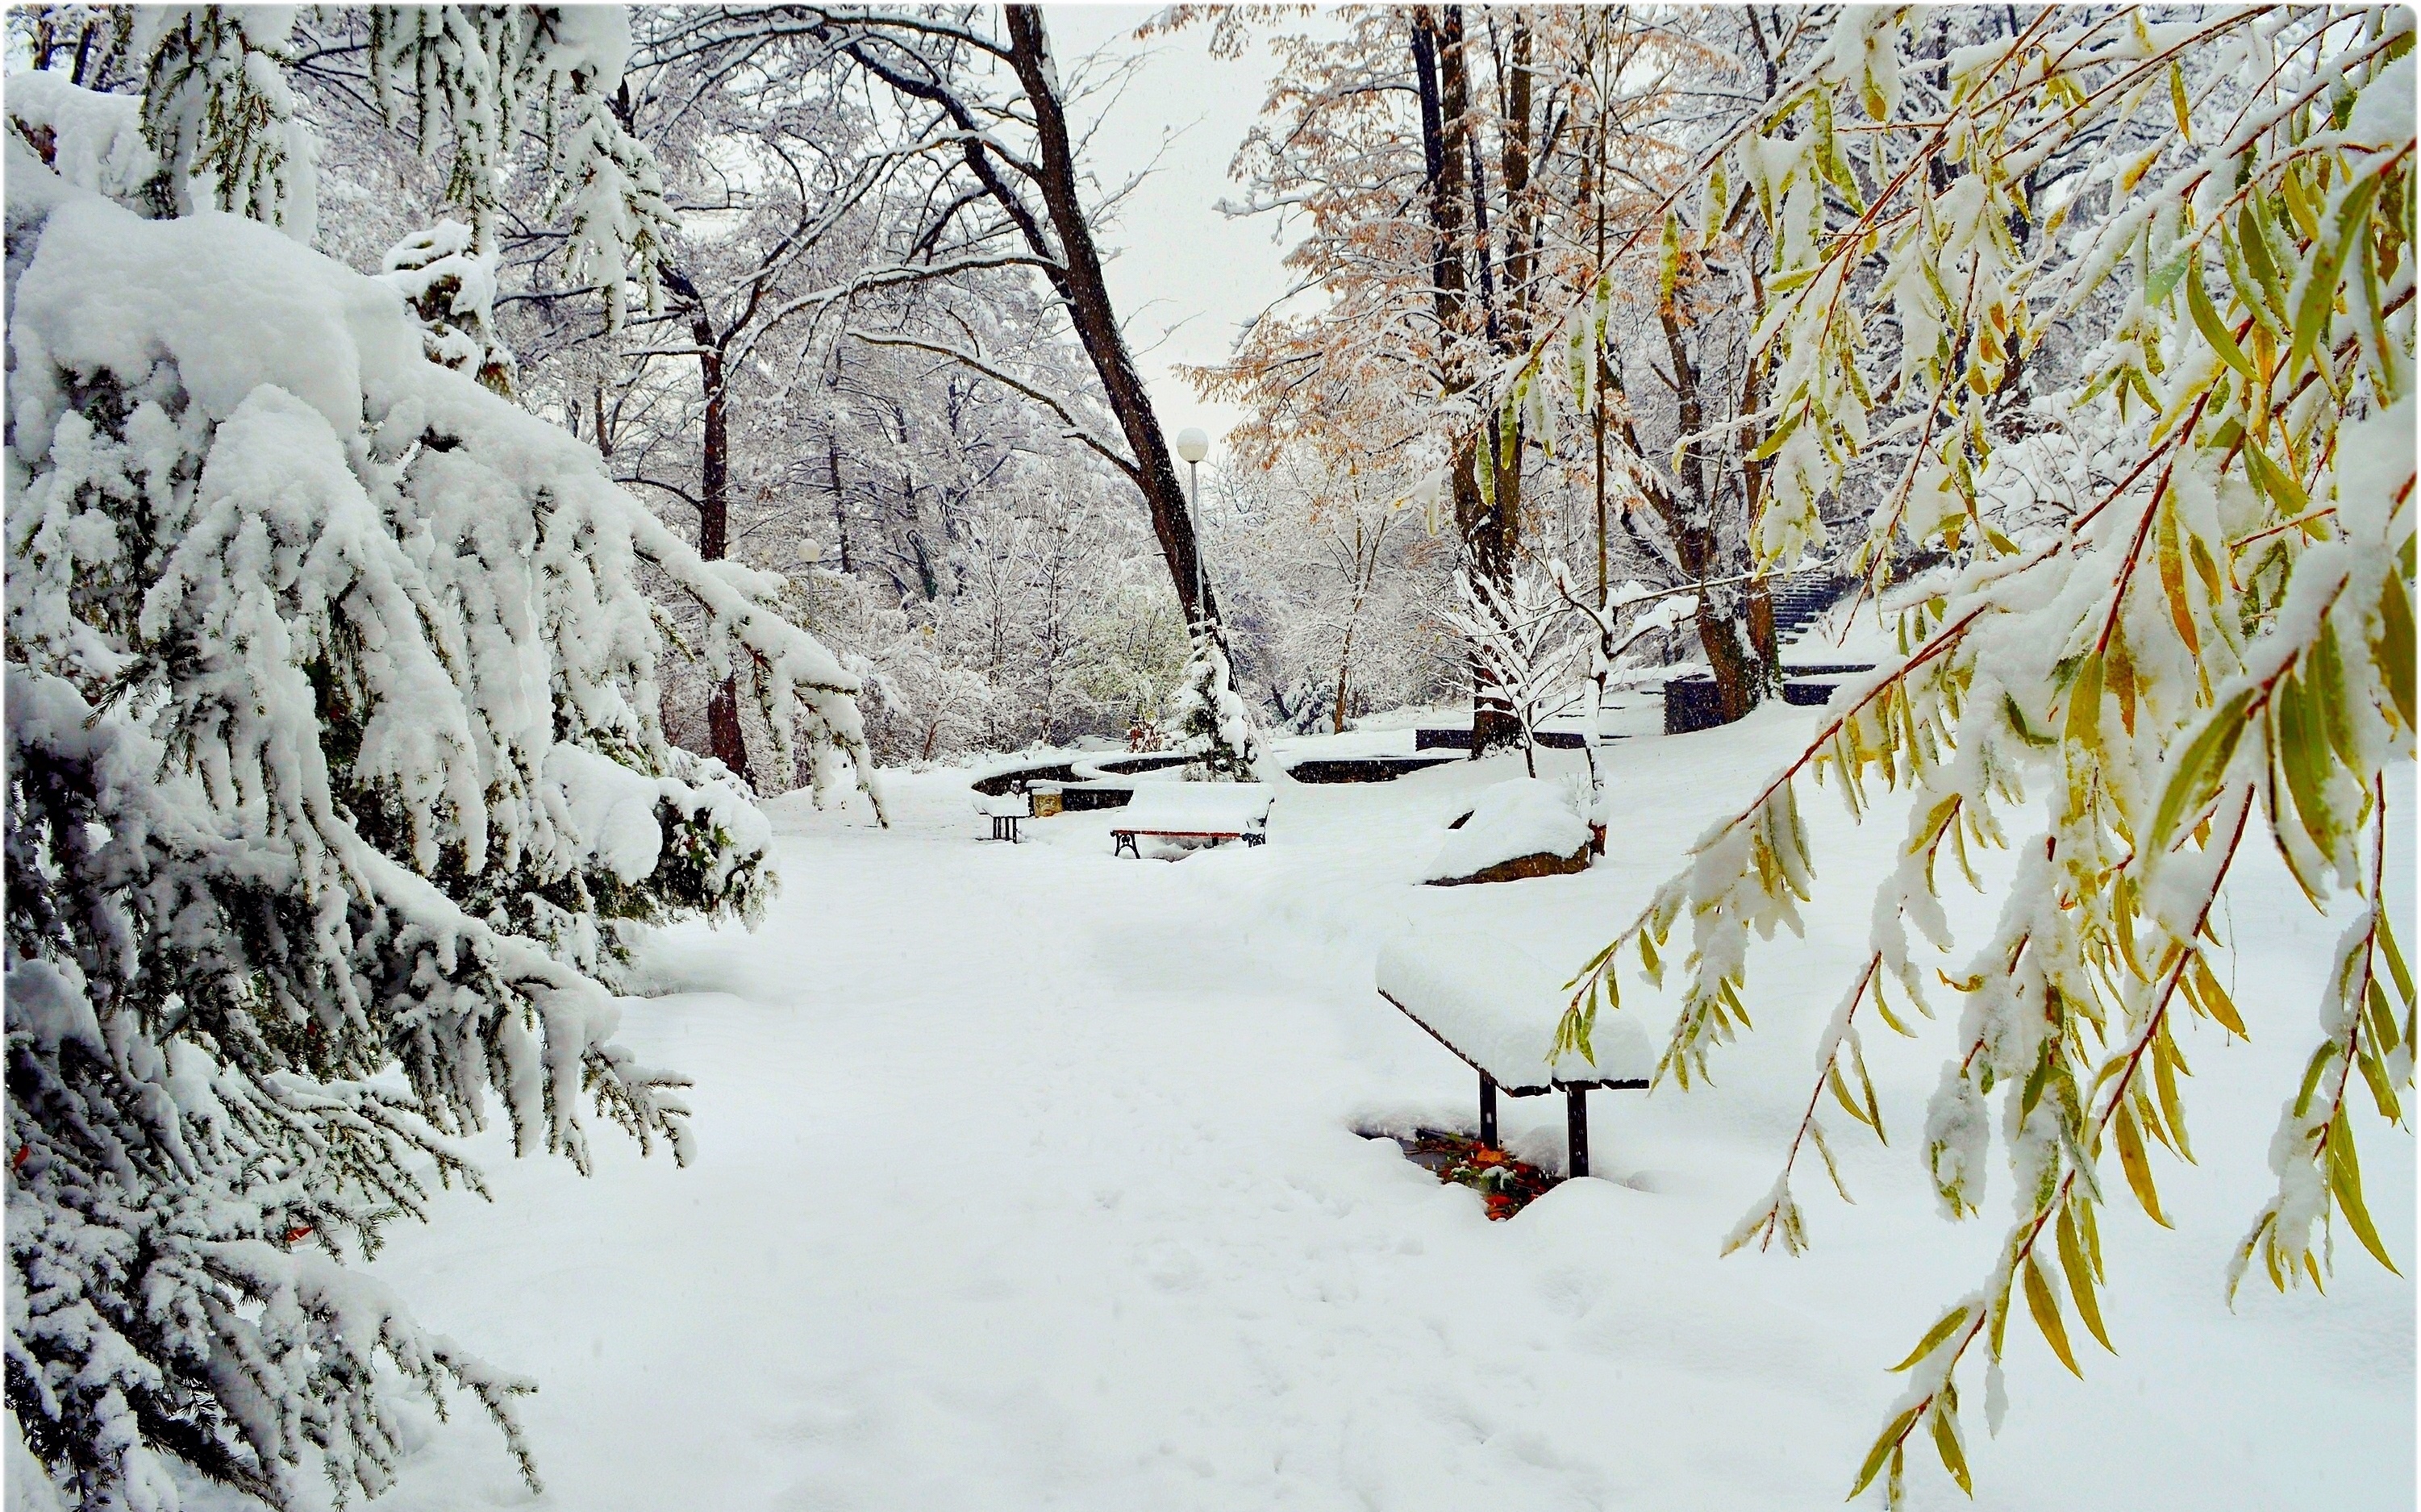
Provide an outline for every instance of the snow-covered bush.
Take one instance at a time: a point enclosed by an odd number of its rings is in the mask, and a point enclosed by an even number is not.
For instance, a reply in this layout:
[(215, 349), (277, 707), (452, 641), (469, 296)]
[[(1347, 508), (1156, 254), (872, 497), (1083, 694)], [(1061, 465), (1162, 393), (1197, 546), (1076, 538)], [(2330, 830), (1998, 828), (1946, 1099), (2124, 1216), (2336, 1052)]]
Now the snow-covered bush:
[(20, 135), (8, 144), (7, 554), (8, 1401), (27, 1442), (79, 1506), (175, 1507), (170, 1459), (284, 1506), (306, 1475), (368, 1493), (388, 1484), (399, 1450), (392, 1382), (472, 1390), (537, 1483), (510, 1401), (530, 1384), (416, 1327), (390, 1293), (349, 1268), (394, 1217), (420, 1214), (431, 1182), (479, 1181), (449, 1145), (502, 1107), (517, 1146), (589, 1163), (590, 1107), (648, 1146), (689, 1147), (679, 1077), (641, 1065), (616, 1042), (612, 979), (633, 923), (702, 912), (753, 918), (770, 883), (768, 827), (729, 775), (666, 744), (657, 716), (658, 612), (637, 587), (643, 563), (701, 611), (693, 650), (741, 678), (788, 753), (797, 730), (820, 786), (843, 777), (862, 744), (851, 679), (818, 642), (765, 607), (776, 580), (707, 562), (610, 481), (595, 451), (424, 355), (423, 333), (395, 288), (341, 268), (260, 223), (217, 212), (150, 221), (46, 171)]
[(1439, 611), (1441, 618), (1467, 644), (1473, 663), (1484, 673), (1479, 697), (1503, 709), (1515, 721), (1530, 776), (1536, 777), (1536, 726), (1541, 719), (1571, 700), (1591, 643), (1580, 636), (1552, 575), (1522, 567), (1505, 586), (1463, 569), (1454, 578), (1455, 600)]
[(1226, 647), (1216, 627), (1195, 630), (1191, 655), (1168, 723), (1179, 741), (1177, 748), (1190, 757), (1184, 771), (1189, 780), (1226, 782), (1253, 782), (1264, 751), (1263, 737), (1244, 698), (1236, 691)]

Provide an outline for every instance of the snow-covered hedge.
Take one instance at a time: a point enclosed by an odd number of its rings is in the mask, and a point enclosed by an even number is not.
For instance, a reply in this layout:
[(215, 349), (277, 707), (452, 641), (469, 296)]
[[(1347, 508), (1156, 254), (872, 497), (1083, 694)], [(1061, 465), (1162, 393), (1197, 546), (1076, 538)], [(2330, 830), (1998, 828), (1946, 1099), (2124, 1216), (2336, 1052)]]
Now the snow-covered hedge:
[(415, 1327), (389, 1293), (348, 1268), (395, 1215), (420, 1214), (431, 1181), (479, 1180), (448, 1142), (484, 1124), (497, 1094), (518, 1146), (588, 1161), (590, 1105), (642, 1142), (689, 1148), (679, 1077), (640, 1065), (617, 1042), (612, 980), (633, 924), (701, 912), (753, 919), (770, 885), (770, 831), (735, 778), (665, 743), (658, 715), (659, 614), (637, 585), (644, 562), (705, 611), (691, 649), (758, 698), (789, 768), (799, 731), (820, 790), (863, 752), (852, 680), (819, 643), (766, 608), (779, 580), (705, 561), (611, 482), (594, 450), (428, 358), (402, 297), (257, 222), (214, 212), (152, 221), (102, 196), (121, 150), (78, 142), (87, 188), (54, 175), (12, 133), (8, 164), (7, 713), (8, 1399), (25, 1441), (79, 1505), (173, 1508), (172, 1457), (282, 1506), (304, 1478), (373, 1493), (388, 1482), (399, 1445), (382, 1380), (472, 1389), (530, 1468), (509, 1405), (529, 1384)]

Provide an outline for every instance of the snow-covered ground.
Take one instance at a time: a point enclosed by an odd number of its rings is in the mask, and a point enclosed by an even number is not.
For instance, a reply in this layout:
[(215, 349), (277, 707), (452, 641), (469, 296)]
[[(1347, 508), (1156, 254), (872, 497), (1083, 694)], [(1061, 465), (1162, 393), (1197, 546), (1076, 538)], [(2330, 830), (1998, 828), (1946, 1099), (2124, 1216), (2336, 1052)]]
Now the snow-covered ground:
[[(445, 1198), (434, 1227), (400, 1229), (378, 1265), (430, 1325), (543, 1383), (523, 1411), (554, 1507), (591, 1509), (1363, 1508), (1778, 1508), (1836, 1505), (1898, 1385), (1884, 1368), (1989, 1268), (2008, 1194), (1998, 1180), (1977, 1223), (1939, 1221), (1911, 1143), (1945, 1045), (1868, 1040), (1894, 1146), (1840, 1141), (1851, 1208), (1802, 1170), (1816, 1252), (1716, 1257), (1719, 1239), (1769, 1185), (1809, 1088), (1814, 1036), (1862, 955), (1870, 876), (1897, 830), (1850, 827), (1828, 800), (1809, 803), (1826, 888), (1806, 938), (1768, 946), (1751, 969), (1758, 1033), (1719, 1061), (1715, 1088), (1595, 1095), (1596, 1169), (1504, 1224), (1357, 1129), (1475, 1121), (1473, 1076), (1371, 990), (1372, 960), (1391, 934), (1494, 925), (1526, 952), (1576, 964), (1632, 912), (1695, 834), (1798, 747), (1814, 711), (1775, 707), (1729, 730), (1613, 746), (1622, 802), (1611, 853), (1584, 875), (1450, 890), (1419, 887), (1448, 819), (1519, 761), (1442, 767), (1387, 786), (1280, 787), (1266, 848), (1199, 852), (1175, 863), (1112, 858), (1106, 813), (1031, 822), (1025, 846), (987, 843), (960, 772), (894, 777), (895, 828), (777, 802), (784, 891), (758, 932), (676, 931), (648, 961), (664, 996), (630, 1006), (625, 1040), (694, 1076), (699, 1158), (688, 1171), (604, 1140), (594, 1180), (481, 1141), (497, 1199)], [(2105, 1224), (2115, 1359), (2087, 1345), (2076, 1382), (2022, 1320), (2010, 1330), (2007, 1419), (1996, 1442), (1971, 1411), (1976, 1504), (1992, 1508), (2409, 1508), (2414, 1501), (2414, 1290), (2347, 1244), (2328, 1298), (2248, 1285), (2232, 1315), (2221, 1299), (2225, 1260), (2265, 1193), (2267, 1135), (2306, 1048), (2333, 927), (2265, 857), (2235, 896), (2236, 995), (2257, 1037), (2250, 1047), (2190, 1031), (2195, 1167), (2158, 1166), (2174, 1233), (2116, 1198)], [(403, 1466), (393, 1512), (531, 1504), (492, 1430), (466, 1403)], [(2372, 1209), (2401, 1260), (2413, 1256), (2413, 1146), (2370, 1122), (2363, 1150)], [(1518, 1152), (1559, 1163), (1562, 1107), (1542, 1098), (1505, 1105)], [(1282, 744), (1289, 755), (1410, 750), (1409, 727)], [(1929, 1459), (1911, 1473), (1914, 1505), (1967, 1504)], [(1625, 1012), (1655, 1020), (1652, 994), (1627, 987)], [(1577, 771), (1578, 753), (1548, 753), (1541, 772)]]

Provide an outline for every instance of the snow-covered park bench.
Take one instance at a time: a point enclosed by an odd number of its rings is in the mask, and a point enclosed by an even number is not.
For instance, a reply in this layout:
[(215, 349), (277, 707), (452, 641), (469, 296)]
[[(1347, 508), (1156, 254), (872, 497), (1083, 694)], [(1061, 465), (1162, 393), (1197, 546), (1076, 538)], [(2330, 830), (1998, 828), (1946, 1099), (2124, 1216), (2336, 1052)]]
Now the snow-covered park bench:
[(1568, 1102), (1568, 1175), (1578, 1177), (1590, 1172), (1585, 1093), (1596, 1088), (1646, 1089), (1657, 1058), (1639, 1023), (1606, 1013), (1597, 1018), (1592, 1037), (1595, 1065), (1572, 1056), (1559, 1064), (1549, 1061), (1555, 1025), (1569, 998), (1564, 974), (1554, 973), (1498, 937), (1473, 931), (1426, 929), (1390, 943), (1380, 953), (1376, 974), (1377, 991), (1479, 1074), (1480, 1144), (1492, 1149), (1498, 1146), (1496, 1093), (1521, 1098), (1562, 1090)]
[(1267, 785), (1154, 781), (1136, 784), (1132, 801), (1122, 809), (1111, 831), (1115, 852), (1140, 857), (1139, 838), (1218, 840), (1242, 838), (1248, 847), (1265, 843), (1266, 819), (1274, 794)]
[(1019, 838), (1018, 828), (1021, 820), (1030, 816), (1030, 800), (1026, 792), (1015, 791), (996, 796), (979, 792), (974, 793), (974, 803), (978, 814), (990, 818), (992, 823), (991, 839), (1016, 843)]

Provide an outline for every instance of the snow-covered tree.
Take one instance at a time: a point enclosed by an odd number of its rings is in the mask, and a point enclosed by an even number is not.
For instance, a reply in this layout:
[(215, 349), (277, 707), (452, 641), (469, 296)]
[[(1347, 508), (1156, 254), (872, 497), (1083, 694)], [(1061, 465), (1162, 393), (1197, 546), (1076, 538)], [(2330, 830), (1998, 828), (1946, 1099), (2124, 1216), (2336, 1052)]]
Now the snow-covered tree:
[(1453, 685), (1467, 676), (1456, 636), (1435, 615), (1456, 543), (1443, 529), (1433, 491), (1410, 482), (1404, 469), (1378, 468), (1288, 446), (1269, 467), (1218, 465), (1206, 479), (1215, 558), (1236, 580), (1222, 589), (1231, 608), (1232, 632), (1246, 645), (1269, 692), (1262, 701), (1278, 720), (1305, 732), (1321, 726), (1340, 734), (1356, 712), (1454, 696)]
[[(1611, 575), (1652, 577), (1664, 588), (1736, 578), (1757, 478), (1727, 423), (1751, 405), (1744, 382), (1746, 273), (1659, 279), (1653, 237), (1662, 194), (1686, 178), (1690, 146), (1759, 96), (1753, 50), (1789, 44), (1746, 8), (1367, 8), (1312, 35), (1273, 38), (1279, 71), (1237, 164), (1252, 193), (1235, 213), (1269, 213), (1298, 239), (1288, 260), (1320, 297), (1274, 304), (1242, 338), (1231, 362), (1194, 374), (1205, 392), (1248, 408), (1240, 443), (1265, 455), (1304, 450), (1397, 467), (1427, 452), (1438, 456), (1462, 569), (1506, 595), (1519, 563), (1577, 558), (1593, 529)], [(1696, 593), (1701, 645), (1734, 713), (1762, 691), (1754, 594), (1708, 585)], [(1522, 731), (1474, 654), (1474, 751), (1519, 742)], [(1596, 422), (1581, 434), (1549, 411), (1570, 410)], [(1223, 34), (1249, 23), (1222, 11)]]
[(1190, 758), (1184, 770), (1187, 779), (1218, 782), (1254, 781), (1266, 752), (1264, 740), (1252, 709), (1237, 689), (1227, 647), (1215, 627), (1196, 627), (1191, 640), (1191, 652), (1166, 724), (1176, 736), (1176, 748)]
[(1455, 580), (1456, 602), (1440, 613), (1466, 644), (1484, 673), (1483, 696), (1498, 700), (1513, 723), (1530, 776), (1536, 777), (1536, 729), (1539, 720), (1574, 700), (1593, 643), (1577, 632), (1568, 608), (1547, 573), (1517, 568), (1508, 585), (1502, 588), (1487, 578), (1459, 571)]
[[(400, 1450), (393, 1391), (469, 1389), (538, 1484), (511, 1401), (533, 1384), (415, 1325), (394, 1295), (352, 1268), (394, 1218), (422, 1215), (433, 1183), (480, 1182), (453, 1142), (502, 1112), (520, 1151), (556, 1151), (586, 1170), (595, 1117), (688, 1155), (681, 1082), (617, 1045), (613, 989), (638, 925), (699, 913), (753, 920), (770, 886), (770, 829), (730, 774), (665, 742), (657, 712), (658, 610), (639, 589), (644, 569), (698, 609), (692, 649), (733, 676), (824, 787), (864, 756), (852, 678), (821, 645), (771, 610), (779, 580), (700, 557), (612, 481), (595, 451), (427, 356), (427, 335), (395, 288), (345, 270), (252, 219), (173, 217), (120, 172), (134, 149), (53, 151), (46, 168), (22, 129), (8, 143), (7, 709), (8, 1404), (26, 1445), (77, 1506), (176, 1507), (172, 1461), (284, 1506), (307, 1478), (370, 1494), (390, 1483)], [(53, 119), (106, 124), (118, 104), (49, 88)], [(230, 203), (273, 213), (266, 177)]]
[[(1909, 796), (1901, 864), (1880, 884), (1869, 953), (1821, 1037), (1817, 1080), (1858, 1123), (1878, 1121), (1857, 1039), (1862, 1009), (1899, 1029), (1927, 990), (1910, 935), (1952, 949), (1935, 864), (1981, 844), (2016, 852), (1997, 927), (1946, 979), (1960, 1007), (1919, 1147), (1946, 1213), (1978, 1211), (1996, 1126), (2014, 1188), (2015, 1218), (1976, 1293), (1949, 1307), (1898, 1366), (1911, 1379), (1855, 1477), (1898, 1504), (1913, 1443), (1966, 1484), (1958, 1373), (1979, 1351), (1991, 1405), (2014, 1301), (2073, 1369), (2071, 1318), (2106, 1347), (2098, 1221), (2119, 1187), (2163, 1222), (2152, 1148), (2188, 1155), (2179, 1020), (2198, 1016), (2232, 1035), (2282, 1031), (2224, 987), (2227, 880), (2247, 846), (2273, 845), (2315, 907), (2344, 922), (2307, 1062), (2269, 1145), (2278, 1184), (2228, 1268), (2229, 1287), (2257, 1269), (2281, 1289), (2323, 1277), (2340, 1233), (2392, 1265), (2362, 1198), (2355, 1102), (2401, 1126), (2415, 1046), (2414, 988), (2384, 902), (2394, 771), (2414, 753), (2413, 16), (2391, 8), (2185, 12), (2049, 8), (1958, 44), (1921, 14), (1851, 8), (1760, 117), (1708, 155), (1698, 190), (1716, 227), (1742, 203), (1770, 227), (1776, 254), (1757, 331), (1771, 375), (1773, 475), (1754, 538), (1761, 561), (1785, 566), (1834, 528), (1821, 505), (1870, 454), (1887, 460), (1870, 507), (1848, 517), (1871, 587), (1912, 547), (1946, 562), (1890, 599), (1903, 654), (1837, 699), (1804, 754), (1721, 827), (1588, 968), (1561, 1034), (1578, 1054), (1629, 954), (1655, 979), (1669, 929), (1686, 914), (1694, 931), (1663, 1071), (1687, 1084), (1744, 1027), (1749, 934), (1795, 926), (1815, 877), (1797, 807), (1802, 778), (1823, 773), (1863, 813), (1877, 783)], [(1775, 1186), (1731, 1240), (1805, 1242), (1789, 1168), (1824, 1133), (1814, 1097)]]

